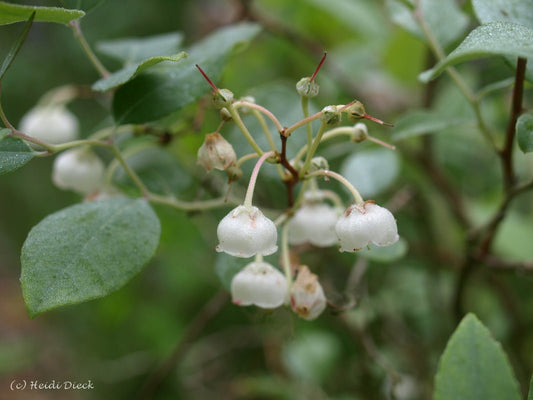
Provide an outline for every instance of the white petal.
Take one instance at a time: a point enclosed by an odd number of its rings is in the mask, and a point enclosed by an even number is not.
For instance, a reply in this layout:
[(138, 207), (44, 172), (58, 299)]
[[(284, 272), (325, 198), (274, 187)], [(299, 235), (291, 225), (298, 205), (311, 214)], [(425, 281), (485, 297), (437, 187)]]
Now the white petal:
[(100, 158), (90, 150), (83, 148), (75, 148), (64, 152), (58, 155), (54, 161), (52, 179), (55, 185), (62, 189), (66, 189), (73, 190), (82, 194), (88, 194), (98, 189), (102, 186), (105, 169), (104, 165)]
[(245, 306), (250, 305), (255, 305), (259, 307), (269, 309), (279, 307), (284, 303), (287, 296), (288, 288), (287, 282), (283, 274), (271, 265), (265, 262), (253, 262), (249, 264), (234, 277), (231, 284), (232, 301), (236, 304)]
[(277, 251), (277, 230), (275, 224), (269, 219), (256, 207), (247, 207), (242, 205), (235, 208), (222, 219), (218, 225), (217, 232), (219, 243), (217, 247), (217, 251), (223, 251), (229, 254), (238, 257), (247, 258), (257, 254), (268, 255)]

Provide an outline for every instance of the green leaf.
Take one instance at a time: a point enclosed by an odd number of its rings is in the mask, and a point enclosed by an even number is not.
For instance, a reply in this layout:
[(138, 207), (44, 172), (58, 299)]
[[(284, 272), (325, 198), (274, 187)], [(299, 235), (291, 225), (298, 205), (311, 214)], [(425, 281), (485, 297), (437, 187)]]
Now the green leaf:
[(389, 187), (394, 181), (398, 175), (400, 165), (398, 157), (396, 153), (390, 149), (378, 148), (356, 152), (348, 157), (344, 162), (341, 168), (341, 174), (354, 185), (364, 198), (372, 198)]
[(184, 51), (172, 56), (162, 56), (152, 57), (145, 60), (126, 67), (113, 73), (109, 76), (101, 79), (94, 83), (92, 87), (92, 90), (104, 92), (119, 86), (129, 81), (139, 74), (151, 67), (164, 61), (177, 62), (186, 57), (187, 55)]
[(447, 128), (460, 125), (471, 120), (463, 117), (457, 117), (455, 118), (448, 115), (444, 115), (434, 111), (424, 110), (416, 110), (404, 115), (401, 119), (399, 119), (393, 129), (392, 137), (394, 141), (399, 141), (411, 137), (436, 133)]
[[(469, 22), (468, 18), (459, 8), (456, 1), (452, 0), (421, 0), (421, 15), (423, 15), (431, 31), (441, 45), (446, 46), (461, 36), (467, 27)], [(395, 0), (388, 0), (386, 4), (392, 20), (397, 24), (421, 40), (426, 41), (426, 37), (414, 15), (414, 7), (408, 7), (403, 1)]]
[(0, 0), (0, 25), (10, 24), (13, 23), (27, 21), (33, 12), (35, 12), (35, 22), (51, 22), (63, 24), (67, 24), (71, 21), (83, 17), (86, 13), (80, 10), (76, 10), (54, 7), (47, 7), (31, 6), (11, 4)]
[(303, 332), (294, 339), (287, 341), (282, 352), (284, 364), (292, 375), (304, 381), (319, 383), (326, 382), (340, 358), (342, 346), (339, 339), (334, 333), (327, 331), (321, 332), (316, 330), (311, 332)]
[(371, 244), (367, 248), (360, 250), (357, 254), (369, 260), (378, 262), (383, 263), (390, 263), (396, 261), (400, 259), (406, 255), (408, 250), (408, 242), (401, 237), (394, 245), (381, 247)]
[(493, 339), (488, 329), (472, 314), (467, 314), (449, 340), (445, 350), (440, 360), (435, 382), (434, 400), (520, 400), (519, 388), (506, 355), (498, 342)]
[(163, 68), (153, 68), (122, 86), (116, 91), (113, 101), (113, 114), (117, 123), (142, 123), (162, 118), (190, 103), (209, 91), (209, 85), (194, 65), (198, 63), (213, 81), (217, 81), (220, 77), (227, 59), (235, 48), (250, 41), (260, 30), (259, 24), (243, 23), (220, 29), (188, 50), (189, 58), (179, 64)]
[(87, 14), (102, 4), (106, 0), (61, 0), (61, 5), (66, 8), (74, 9), (79, 10), (84, 10)]
[(516, 130), (518, 142), (520, 148), (524, 153), (528, 153), (533, 151), (533, 114), (522, 114), (518, 119), (516, 125)]
[(533, 27), (533, 7), (530, 0), (472, 0), (472, 4), (476, 15), (481, 24), (486, 24), (492, 22), (502, 21), (507, 22), (518, 23), (528, 27)]
[(0, 175), (9, 173), (14, 171), (21, 167), (31, 160), (34, 156), (34, 152), (30, 148), (23, 140), (6, 135), (11, 131), (8, 129), (0, 129)]
[(160, 233), (160, 222), (150, 206), (144, 199), (113, 198), (105, 200), (77, 204), (48, 216), (31, 230), (22, 248), (21, 261), (22, 267), (21, 280), (23, 295), (30, 317), (59, 306), (78, 303), (104, 296), (118, 289), (135, 276), (152, 257), (158, 245)]
[(369, 2), (362, 0), (305, 0), (319, 9), (321, 15), (330, 16), (355, 32), (363, 34), (367, 37), (374, 39), (378, 37), (383, 37), (387, 34), (382, 28), (386, 22), (383, 17), (379, 6), (376, 6), (374, 2)]
[[(190, 184), (191, 180), (190, 175), (186, 173), (175, 157), (168, 152), (158, 147), (153, 146), (148, 148), (144, 147), (137, 152), (126, 157), (126, 162), (137, 174), (141, 180), (151, 192), (162, 194), (178, 194)], [(113, 173), (113, 180), (117, 185), (134, 192), (138, 192), (138, 188), (121, 166)]]
[(446, 68), (464, 61), (490, 56), (506, 56), (528, 58), (533, 58), (533, 29), (517, 24), (506, 22), (495, 22), (480, 26), (473, 30), (456, 49), (451, 52), (445, 59), (440, 62), (433, 68), (422, 73), (419, 77), (421, 81), (426, 82), (436, 77)]
[(6, 72), (14, 60), (19, 51), (23, 44), (30, 30), (32, 25), (35, 18), (35, 12), (32, 12), (18, 38), (8, 53), (1, 66), (0, 67), (0, 83), (3, 78)]
[(105, 41), (97, 43), (96, 49), (107, 56), (120, 60), (126, 64), (138, 62), (152, 57), (163, 56), (169, 56), (178, 53), (184, 36), (178, 32), (174, 32), (142, 38), (126, 38), (115, 40)]
[(528, 400), (533, 400), (533, 375), (530, 382), (530, 384), (528, 398)]

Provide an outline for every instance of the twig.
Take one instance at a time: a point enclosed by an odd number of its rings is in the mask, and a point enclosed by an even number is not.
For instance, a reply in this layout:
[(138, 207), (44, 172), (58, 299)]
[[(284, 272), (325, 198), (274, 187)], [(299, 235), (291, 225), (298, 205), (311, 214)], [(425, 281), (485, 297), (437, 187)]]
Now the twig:
[(517, 62), (511, 108), (510, 119), (507, 127), (505, 144), (503, 148), (499, 153), (501, 158), (503, 173), (504, 190), (507, 192), (512, 188), (516, 180), (513, 167), (513, 160), (512, 156), (514, 145), (514, 141), (516, 133), (516, 123), (522, 111), (522, 103), (524, 82), (527, 59), (518, 57)]
[(188, 349), (191, 342), (203, 331), (206, 326), (218, 313), (226, 304), (228, 300), (228, 294), (222, 290), (215, 294), (199, 312), (186, 329), (172, 352), (148, 377), (144, 383), (136, 398), (140, 400), (150, 399), (155, 393), (162, 383), (182, 359)]

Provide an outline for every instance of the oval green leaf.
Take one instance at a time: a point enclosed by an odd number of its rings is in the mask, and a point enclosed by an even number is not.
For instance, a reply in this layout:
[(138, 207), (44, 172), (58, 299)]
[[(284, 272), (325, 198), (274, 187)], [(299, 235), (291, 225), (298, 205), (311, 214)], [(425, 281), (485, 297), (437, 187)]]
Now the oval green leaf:
[(516, 125), (516, 131), (518, 143), (520, 148), (524, 153), (528, 153), (533, 151), (533, 114), (522, 114), (518, 119)]
[(2, 25), (26, 21), (30, 18), (31, 14), (35, 11), (35, 22), (50, 22), (64, 24), (68, 24), (70, 21), (78, 19), (85, 15), (85, 11), (53, 7), (48, 7), (30, 6), (13, 4), (0, 1), (0, 25)]
[(410, 137), (436, 133), (442, 130), (468, 122), (469, 120), (462, 117), (453, 118), (448, 115), (442, 115), (437, 112), (426, 110), (416, 110), (404, 115), (400, 120), (398, 120), (393, 129), (392, 137), (394, 141), (399, 141)]
[(35, 16), (35, 12), (32, 12), (29, 18), (17, 39), (6, 56), (0, 68), (0, 81), (2, 80), (6, 72), (11, 65), (23, 44), (30, 30), (34, 20)]
[(446, 68), (464, 61), (490, 56), (504, 56), (528, 58), (533, 58), (533, 30), (520, 24), (505, 22), (495, 22), (480, 26), (473, 30), (456, 49), (451, 52), (445, 59), (438, 63), (435, 67), (420, 74), (419, 78), (422, 82), (426, 82), (438, 76)]
[(392, 150), (381, 148), (377, 148), (354, 153), (346, 159), (341, 168), (341, 174), (354, 185), (364, 198), (372, 198), (388, 188), (394, 181), (399, 174), (400, 163), (397, 154)]
[(149, 58), (141, 62), (135, 63), (115, 72), (108, 76), (99, 80), (92, 85), (92, 90), (104, 92), (122, 85), (131, 80), (136, 76), (151, 67), (165, 61), (172, 62), (177, 62), (188, 56), (185, 52), (181, 52), (171, 56), (158, 56)]
[(160, 233), (160, 224), (156, 214), (144, 199), (113, 198), (104, 200), (75, 205), (48, 216), (31, 230), (22, 248), (21, 261), (22, 266), (21, 279), (23, 296), (30, 316), (33, 317), (40, 313), (63, 305), (74, 304), (102, 297), (120, 288), (139, 272), (152, 257), (158, 245)]
[(6, 136), (10, 131), (7, 129), (0, 129), (0, 175), (9, 173), (14, 171), (21, 167), (31, 160), (34, 156), (34, 154), (30, 147), (22, 140), (14, 137)]
[(160, 119), (176, 111), (200, 97), (209, 91), (209, 86), (194, 64), (199, 64), (213, 82), (218, 80), (233, 49), (251, 40), (260, 30), (259, 25), (251, 23), (242, 23), (220, 29), (186, 51), (189, 55), (188, 59), (170, 67), (162, 68), (154, 68), (138, 76), (118, 89), (115, 94), (113, 101), (113, 114), (117, 123), (142, 123)]
[(169, 56), (178, 53), (180, 49), (179, 47), (183, 40), (183, 34), (176, 32), (140, 38), (126, 38), (101, 42), (97, 43), (96, 48), (101, 53), (113, 58), (121, 61), (126, 65), (131, 63), (140, 62), (152, 57), (163, 56)]
[(530, 0), (472, 0), (472, 4), (477, 18), (483, 24), (499, 21), (504, 21), (508, 22), (519, 23), (525, 26), (533, 27), (533, 7)]
[(533, 400), (533, 375), (530, 382), (530, 384), (528, 398), (528, 400)]
[[(421, 0), (420, 5), (423, 15), (431, 31), (442, 46), (446, 46), (461, 36), (467, 27), (469, 22), (468, 17), (463, 13), (454, 0)], [(426, 37), (414, 15), (415, 4), (409, 0), (389, 0), (386, 2), (389, 14), (394, 22), (419, 39), (426, 41)], [(412, 4), (411, 8), (405, 3)]]
[(463, 319), (449, 340), (445, 350), (440, 360), (435, 382), (434, 400), (517, 400), (521, 398), (519, 388), (506, 355), (499, 343), (493, 339), (488, 329), (472, 314), (468, 314)]

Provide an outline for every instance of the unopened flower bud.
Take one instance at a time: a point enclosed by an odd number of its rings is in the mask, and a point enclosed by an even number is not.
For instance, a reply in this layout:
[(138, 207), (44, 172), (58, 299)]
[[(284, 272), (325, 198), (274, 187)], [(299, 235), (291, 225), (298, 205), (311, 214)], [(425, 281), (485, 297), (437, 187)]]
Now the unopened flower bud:
[(198, 159), (198, 163), (202, 165), (208, 172), (213, 168), (221, 170), (224, 170), (236, 163), (236, 154), (231, 144), (217, 132), (206, 135), (204, 142), (198, 151), (197, 155)]
[(85, 195), (90, 193), (102, 187), (105, 169), (104, 164), (98, 156), (89, 148), (75, 148), (66, 151), (58, 155), (54, 161), (52, 179), (55, 185), (62, 189), (69, 189)]
[(233, 117), (232, 116), (228, 109), (225, 107), (224, 107), (220, 109), (220, 116), (222, 120), (226, 122), (231, 121)]
[(219, 244), (216, 249), (237, 257), (247, 258), (258, 254), (266, 256), (272, 254), (277, 251), (277, 230), (275, 225), (272, 220), (268, 219), (257, 207), (240, 205), (228, 213), (220, 222), (217, 229), (217, 235), (219, 240)]
[(232, 92), (228, 89), (217, 89), (213, 94), (213, 102), (216, 108), (221, 108), (230, 106), (232, 104), (234, 97), (233, 92)]
[(344, 110), (348, 115), (348, 117), (349, 121), (354, 122), (366, 117), (366, 112), (363, 104), (359, 101), (355, 101), (348, 107)]
[(235, 304), (244, 306), (255, 305), (262, 308), (269, 309), (275, 308), (284, 304), (288, 296), (288, 286), (287, 281), (281, 272), (268, 263), (255, 261), (249, 264), (234, 277), (231, 283), (231, 288), (232, 300)]
[(313, 157), (311, 160), (311, 166), (308, 172), (312, 172), (321, 169), (329, 169), (329, 164), (326, 158), (325, 158), (321, 156), (316, 156), (318, 157)]
[[(49, 106), (37, 106), (24, 115), (20, 122), (19, 130), (31, 137), (50, 144), (60, 144), (74, 140), (78, 137), (79, 125), (77, 117), (69, 111), (64, 106), (53, 105)], [(30, 142), (30, 144), (33, 148), (38, 149), (41, 147)]]
[(350, 205), (336, 223), (335, 229), (341, 246), (341, 251), (355, 252), (367, 246), (372, 243), (378, 246), (388, 246), (397, 242), (399, 238), (396, 221), (394, 217), (390, 211), (371, 202), (367, 202), (362, 205)]
[(323, 290), (316, 275), (310, 272), (307, 266), (303, 265), (299, 267), (299, 271), (296, 280), (293, 285), (290, 292), (291, 304), (292, 309), (301, 317), (307, 320), (311, 320), (315, 319), (323, 312), (326, 307), (327, 301)]
[(234, 165), (232, 165), (226, 169), (226, 174), (230, 182), (233, 182), (240, 179), (243, 175), (243, 173), (242, 169)]
[(301, 97), (312, 98), (317, 96), (319, 92), (319, 85), (313, 80), (309, 77), (304, 77), (298, 81), (296, 85), (296, 89), (298, 93)]
[(321, 114), (322, 112), (321, 119), (321, 120), (329, 126), (334, 126), (338, 125), (341, 121), (342, 117), (340, 112), (337, 106), (330, 105), (322, 109)]
[(351, 136), (351, 140), (356, 143), (359, 143), (367, 139), (369, 135), (368, 132), (367, 126), (363, 123), (360, 122), (355, 124), (353, 128), (353, 132)]

